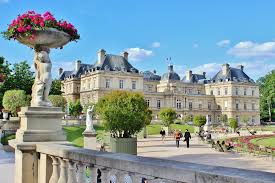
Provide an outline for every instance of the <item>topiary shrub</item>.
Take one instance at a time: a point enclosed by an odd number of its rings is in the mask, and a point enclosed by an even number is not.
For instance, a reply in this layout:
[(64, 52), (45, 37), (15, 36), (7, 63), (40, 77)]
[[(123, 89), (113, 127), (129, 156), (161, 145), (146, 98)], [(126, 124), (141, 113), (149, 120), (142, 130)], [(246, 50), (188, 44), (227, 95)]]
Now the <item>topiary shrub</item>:
[(159, 116), (162, 121), (162, 123), (165, 127), (169, 127), (170, 125), (174, 123), (174, 122), (177, 118), (177, 114), (175, 110), (171, 108), (162, 108), (159, 113)]
[(117, 138), (115, 137), (122, 138), (130, 138), (140, 132), (145, 125), (145, 123), (149, 121), (149, 117), (147, 116), (153, 115), (148, 111), (148, 107), (146, 103), (142, 94), (134, 92), (120, 91), (113, 91), (100, 99), (96, 106), (96, 111), (99, 115), (102, 120), (104, 125), (106, 129), (110, 131), (112, 137)]
[(230, 118), (228, 119), (230, 127), (235, 131), (233, 132), (235, 132), (238, 126), (238, 123), (236, 119), (234, 118)]
[(54, 108), (55, 107), (61, 107), (63, 112), (64, 111), (65, 111), (67, 101), (66, 103), (66, 101), (64, 97), (60, 95), (51, 95), (50, 94), (49, 99), (51, 102)]
[(29, 99), (26, 94), (25, 91), (21, 90), (9, 90), (7, 91), (6, 91), (3, 97), (3, 107), (7, 110), (11, 111), (11, 112), (13, 116), (17, 116), (17, 111), (18, 111), (20, 107), (24, 107), (29, 105), (30, 102)]
[(196, 115), (193, 120), (194, 121), (194, 125), (198, 127), (201, 127), (206, 124), (206, 117), (201, 115)]

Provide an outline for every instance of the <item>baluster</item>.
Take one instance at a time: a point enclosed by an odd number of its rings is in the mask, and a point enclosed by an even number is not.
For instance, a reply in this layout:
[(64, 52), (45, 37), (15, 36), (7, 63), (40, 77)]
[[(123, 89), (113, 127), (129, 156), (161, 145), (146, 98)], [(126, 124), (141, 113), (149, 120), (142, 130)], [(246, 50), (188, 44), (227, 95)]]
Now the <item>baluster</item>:
[(49, 181), (49, 183), (57, 183), (59, 178), (59, 164), (58, 159), (52, 156), (50, 156), (53, 162), (53, 164), (52, 162), (53, 168), (52, 175)]
[(90, 165), (92, 166), (89, 166), (90, 172), (90, 182), (88, 183), (97, 183), (97, 170), (98, 170), (94, 165)]
[(110, 171), (107, 169), (100, 169), (101, 173), (101, 182), (104, 183), (109, 183), (110, 181), (110, 173), (109, 175)]
[(77, 181), (76, 177), (76, 173), (75, 162), (67, 160), (69, 166), (68, 171), (68, 182), (66, 183), (76, 183)]
[(66, 161), (61, 158), (59, 158), (60, 163), (61, 161), (60, 171), (61, 169), (60, 174), (60, 176), (58, 182), (59, 183), (67, 183), (67, 161)]
[(125, 183), (125, 173), (121, 172), (118, 172), (114, 175), (116, 175), (116, 183)]
[(132, 182), (133, 183), (141, 183), (141, 179), (143, 178), (139, 175), (134, 174), (130, 174), (130, 175)]
[(80, 162), (78, 164), (78, 183), (85, 183), (86, 181), (86, 165)]

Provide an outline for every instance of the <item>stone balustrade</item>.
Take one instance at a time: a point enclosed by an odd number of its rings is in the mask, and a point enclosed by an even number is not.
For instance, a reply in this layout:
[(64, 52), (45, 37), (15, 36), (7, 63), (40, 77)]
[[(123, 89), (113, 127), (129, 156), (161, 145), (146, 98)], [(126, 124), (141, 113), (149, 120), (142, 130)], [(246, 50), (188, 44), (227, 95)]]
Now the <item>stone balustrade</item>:
[[(275, 182), (275, 175), (271, 173), (238, 169), (212, 166), (206, 165), (180, 162), (153, 158), (149, 158), (123, 154), (103, 152), (97, 151), (74, 147), (68, 144), (46, 143), (37, 143), (32, 145), (36, 152), (37, 160), (33, 167), (37, 170), (33, 173), (38, 180), (33, 182), (44, 183), (98, 183), (98, 176), (102, 183), (110, 183), (110, 181), (118, 183), (141, 183), (141, 178), (146, 178), (149, 183), (181, 183), (185, 182), (189, 183), (218, 183), (225, 182), (248, 183), (256, 182), (260, 183)], [(17, 144), (17, 148), (25, 149), (24, 147)]]

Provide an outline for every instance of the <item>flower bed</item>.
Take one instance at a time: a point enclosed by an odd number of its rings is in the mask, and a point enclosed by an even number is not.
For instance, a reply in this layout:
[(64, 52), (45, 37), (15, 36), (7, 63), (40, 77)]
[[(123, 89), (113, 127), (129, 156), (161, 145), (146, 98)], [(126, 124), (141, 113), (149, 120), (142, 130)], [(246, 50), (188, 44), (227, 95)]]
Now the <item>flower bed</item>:
[(28, 12), (21, 15), (18, 15), (18, 17), (12, 21), (12, 22), (9, 26), (7, 31), (3, 32), (4, 37), (7, 39), (17, 39), (17, 37), (22, 36), (26, 36), (31, 38), (29, 39), (34, 39), (35, 33), (34, 35), (35, 30), (44, 30), (48, 28), (53, 28), (66, 33), (70, 35), (71, 41), (73, 41), (79, 39), (80, 37), (77, 31), (77, 30), (72, 24), (62, 20), (56, 20), (54, 16), (49, 12), (44, 13), (43, 15), (35, 13), (34, 11), (28, 11)]
[(238, 150), (240, 150), (253, 153), (257, 152), (258, 153), (264, 153), (262, 154), (270, 153), (269, 151), (273, 152), (274, 155), (275, 153), (275, 147), (264, 147), (260, 145), (254, 144), (250, 141), (253, 139), (258, 138), (265, 138), (274, 137), (275, 135), (251, 135), (253, 136), (235, 137), (224, 140), (227, 145), (231, 144), (232, 145)]

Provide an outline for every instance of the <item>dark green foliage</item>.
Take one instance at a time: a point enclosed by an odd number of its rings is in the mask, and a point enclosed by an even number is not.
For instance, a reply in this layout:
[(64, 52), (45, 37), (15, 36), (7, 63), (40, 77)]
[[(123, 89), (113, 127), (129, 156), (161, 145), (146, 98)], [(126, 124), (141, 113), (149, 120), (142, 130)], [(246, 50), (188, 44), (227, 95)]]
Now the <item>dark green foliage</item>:
[(174, 123), (174, 122), (177, 118), (177, 114), (175, 110), (171, 108), (162, 108), (159, 113), (159, 116), (162, 121), (163, 125), (167, 127), (168, 127), (172, 124)]
[(73, 103), (74, 102), (70, 102), (69, 105), (69, 114), (72, 116), (77, 117), (79, 116), (83, 109), (79, 100), (77, 100), (77, 101)]

